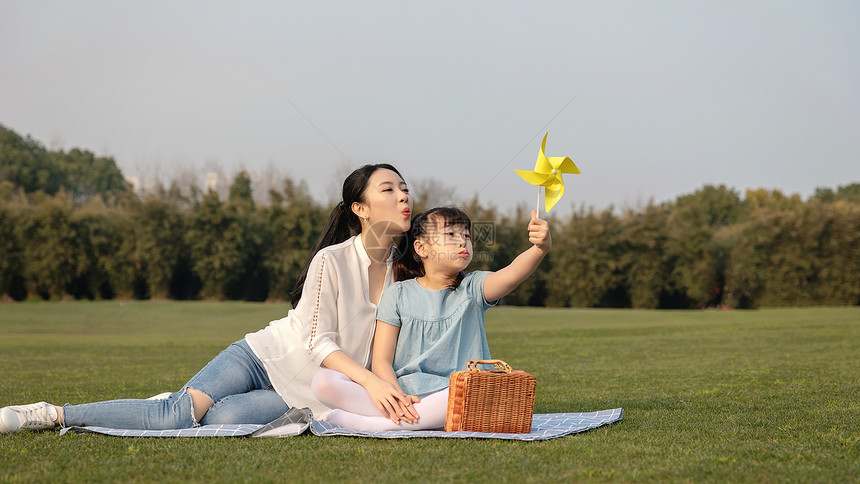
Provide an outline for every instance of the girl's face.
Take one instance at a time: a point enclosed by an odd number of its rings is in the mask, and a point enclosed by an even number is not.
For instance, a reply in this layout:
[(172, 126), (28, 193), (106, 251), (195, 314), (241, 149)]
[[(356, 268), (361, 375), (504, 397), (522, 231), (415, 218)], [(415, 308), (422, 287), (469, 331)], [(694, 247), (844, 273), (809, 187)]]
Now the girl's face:
[(440, 217), (435, 217), (432, 221), (434, 226), (420, 238), (414, 242), (416, 253), (421, 257), (426, 273), (430, 269), (434, 271), (440, 271), (454, 276), (465, 269), (471, 261), (473, 253), (473, 248), (470, 233), (466, 226), (461, 224), (449, 224)]
[(362, 221), (362, 231), (371, 228), (379, 235), (397, 235), (409, 230), (411, 223), (411, 214), (413, 203), (406, 183), (393, 171), (386, 169), (378, 169), (370, 176), (364, 192), (364, 203), (353, 203), (353, 209)]

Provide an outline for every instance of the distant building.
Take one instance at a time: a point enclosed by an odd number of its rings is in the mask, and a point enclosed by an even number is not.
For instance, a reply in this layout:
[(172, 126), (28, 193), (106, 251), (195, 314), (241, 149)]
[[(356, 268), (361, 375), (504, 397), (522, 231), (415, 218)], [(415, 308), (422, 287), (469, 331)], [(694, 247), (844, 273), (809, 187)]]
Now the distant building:
[(219, 173), (215, 172), (208, 172), (206, 175), (206, 181), (205, 188), (208, 192), (210, 190), (217, 191), (218, 184), (219, 180)]
[(136, 176), (125, 176), (125, 180), (132, 185), (132, 190), (134, 194), (141, 195), (142, 193), (142, 189), (140, 177)]

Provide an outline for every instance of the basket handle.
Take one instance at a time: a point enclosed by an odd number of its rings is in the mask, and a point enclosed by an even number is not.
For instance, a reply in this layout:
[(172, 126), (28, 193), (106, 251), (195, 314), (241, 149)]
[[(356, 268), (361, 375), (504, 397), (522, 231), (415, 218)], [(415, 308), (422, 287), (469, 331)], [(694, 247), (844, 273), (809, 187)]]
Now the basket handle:
[(491, 359), (487, 360), (470, 360), (467, 365), (467, 369), (470, 371), (483, 371), (476, 365), (483, 364), (493, 364), (496, 370), (500, 371), (504, 371), (506, 373), (512, 373), (512, 368), (507, 363), (501, 360), (495, 359)]

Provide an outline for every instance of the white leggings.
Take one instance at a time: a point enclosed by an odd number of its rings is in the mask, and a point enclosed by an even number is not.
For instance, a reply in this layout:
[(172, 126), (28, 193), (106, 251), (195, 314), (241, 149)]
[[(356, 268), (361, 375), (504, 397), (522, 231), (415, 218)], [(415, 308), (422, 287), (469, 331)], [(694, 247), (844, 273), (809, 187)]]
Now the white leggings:
[(314, 396), (326, 406), (333, 409), (321, 419), (345, 428), (370, 431), (440, 429), (444, 427), (447, 408), (448, 387), (425, 396), (414, 407), (420, 418), (416, 423), (401, 422), (397, 424), (382, 415), (363, 387), (338, 371), (323, 369), (314, 376), (311, 387)]

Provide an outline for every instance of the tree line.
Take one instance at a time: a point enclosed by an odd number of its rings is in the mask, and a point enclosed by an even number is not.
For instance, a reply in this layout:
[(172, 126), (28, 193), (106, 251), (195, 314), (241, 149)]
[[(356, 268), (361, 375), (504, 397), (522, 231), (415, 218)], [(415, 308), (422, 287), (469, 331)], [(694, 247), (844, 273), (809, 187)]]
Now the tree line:
[(80, 204), (94, 196), (108, 197), (112, 194), (127, 191), (128, 185), (114, 160), (109, 157), (99, 157), (89, 151), (75, 148), (67, 152), (49, 150), (36, 140), (28, 136), (22, 137), (10, 129), (0, 124), (0, 181), (6, 181), (28, 193), (39, 191), (52, 195), (62, 190)]
[[(287, 178), (280, 189), (269, 191), (269, 204), (255, 204), (250, 176), (239, 172), (223, 200), (217, 193), (175, 183), (140, 196), (131, 192), (111, 158), (100, 158), (87, 151), (53, 152), (0, 126), (0, 296), (17, 300), (33, 297), (52, 299), (170, 298), (175, 299), (287, 300), (331, 207), (314, 200), (303, 183)], [(775, 190), (747, 190), (744, 195), (724, 186), (706, 186), (670, 201), (626, 210), (581, 208), (564, 217), (549, 216), (554, 247), (535, 274), (504, 300), (505, 304), (565, 307), (699, 308), (710, 307), (744, 308), (793, 305), (860, 305), (860, 183), (834, 188), (820, 188), (807, 200)], [(505, 212), (474, 199), (458, 202), (474, 220), (475, 259), (469, 270), (495, 270), (504, 266), (529, 245), (525, 231), (529, 209)], [(434, 183), (418, 184), (415, 212), (428, 208), (422, 201), (434, 199)]]

